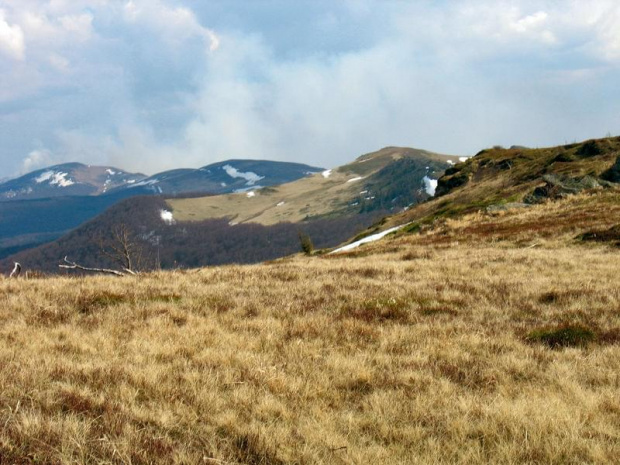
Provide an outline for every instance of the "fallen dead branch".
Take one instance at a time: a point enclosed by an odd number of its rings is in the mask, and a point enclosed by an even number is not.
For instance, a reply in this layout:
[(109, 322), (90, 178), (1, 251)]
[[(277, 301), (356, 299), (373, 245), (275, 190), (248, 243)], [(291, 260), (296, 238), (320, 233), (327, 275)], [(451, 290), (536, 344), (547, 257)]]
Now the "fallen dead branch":
[(121, 271), (117, 270), (101, 268), (97, 268), (87, 267), (83, 266), (71, 261), (70, 262), (66, 256), (64, 259), (65, 264), (59, 264), (59, 268), (68, 269), (74, 269), (92, 272), (108, 274), (112, 274), (118, 276), (136, 275), (137, 273), (131, 270), (126, 268)]

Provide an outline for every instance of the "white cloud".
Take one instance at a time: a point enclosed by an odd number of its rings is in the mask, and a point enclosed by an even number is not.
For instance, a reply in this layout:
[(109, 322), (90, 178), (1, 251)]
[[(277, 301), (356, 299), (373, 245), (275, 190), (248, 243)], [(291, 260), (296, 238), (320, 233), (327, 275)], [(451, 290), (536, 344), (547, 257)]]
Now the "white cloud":
[(616, 63), (620, 62), (620, 4), (616, 4), (610, 7), (605, 13), (601, 15), (599, 20), (596, 25), (597, 35), (600, 45), (600, 54), (608, 60)]
[(52, 54), (49, 58), (49, 62), (54, 68), (62, 72), (67, 72), (70, 68), (70, 61), (66, 58), (60, 55), (56, 54)]
[(5, 18), (5, 12), (0, 9), (0, 50), (12, 58), (23, 61), (25, 53), (25, 45), (23, 32), (20, 26), (15, 24), (9, 24)]
[(214, 31), (202, 26), (197, 19), (195, 15), (189, 8), (179, 7), (170, 7), (160, 0), (131, 0), (125, 4), (124, 9), (125, 19), (131, 23), (143, 23), (154, 29), (170, 43), (178, 45), (192, 36), (198, 36), (203, 38), (210, 51), (216, 51), (220, 44), (220, 40)]
[(21, 174), (25, 174), (35, 170), (49, 166), (53, 161), (53, 157), (52, 153), (48, 150), (44, 149), (38, 149), (32, 151), (23, 159), (21, 169)]
[(92, 14), (86, 13), (87, 14), (69, 15), (60, 17), (59, 21), (63, 28), (78, 40), (84, 41), (90, 39), (93, 33), (93, 28), (92, 24), (93, 18)]

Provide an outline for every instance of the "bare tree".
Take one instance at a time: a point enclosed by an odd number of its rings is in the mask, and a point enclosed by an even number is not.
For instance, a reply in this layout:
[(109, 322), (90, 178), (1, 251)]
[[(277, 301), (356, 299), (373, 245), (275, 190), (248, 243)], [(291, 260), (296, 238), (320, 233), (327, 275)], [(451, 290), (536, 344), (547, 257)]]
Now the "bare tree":
[(113, 263), (117, 265), (121, 270), (127, 274), (136, 274), (137, 271), (142, 268), (143, 262), (143, 253), (136, 239), (128, 227), (124, 224), (120, 224), (113, 229), (111, 237), (106, 240), (101, 238), (99, 239), (98, 243), (101, 254), (106, 257)]
[(125, 224), (121, 224), (113, 228), (109, 237), (99, 237), (97, 240), (100, 255), (115, 266), (117, 269), (98, 267), (88, 267), (69, 260), (67, 256), (64, 259), (64, 263), (59, 265), (60, 268), (69, 269), (75, 269), (85, 271), (112, 274), (119, 276), (132, 275), (139, 274), (140, 271), (146, 268), (147, 261), (145, 257), (144, 251), (140, 244), (138, 239)]

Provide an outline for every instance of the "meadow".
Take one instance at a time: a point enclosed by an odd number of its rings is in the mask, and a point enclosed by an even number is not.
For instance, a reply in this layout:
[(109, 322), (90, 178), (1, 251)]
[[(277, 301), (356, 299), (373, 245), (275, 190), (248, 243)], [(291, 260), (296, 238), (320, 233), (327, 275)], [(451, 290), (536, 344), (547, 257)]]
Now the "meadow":
[[(490, 217), (478, 216), (421, 235), (403, 234), (343, 255), (297, 256), (258, 265), (216, 267), (119, 278), (98, 276), (0, 280), (0, 463), (89, 463), (318, 464), (543, 463), (547, 464), (618, 463), (620, 444), (620, 248), (607, 244), (544, 239), (527, 243), (491, 237), (474, 242), (470, 231), (484, 231)], [(557, 209), (553, 205), (514, 215), (513, 225), (541, 211)], [(496, 218), (498, 224), (508, 221), (509, 213)]]

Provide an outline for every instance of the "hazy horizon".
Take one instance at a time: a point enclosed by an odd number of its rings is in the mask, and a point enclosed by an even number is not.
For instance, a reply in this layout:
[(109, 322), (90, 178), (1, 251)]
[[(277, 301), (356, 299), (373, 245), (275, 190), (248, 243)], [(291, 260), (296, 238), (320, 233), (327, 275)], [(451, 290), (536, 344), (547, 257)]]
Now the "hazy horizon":
[(620, 4), (612, 0), (579, 1), (523, 0), (504, 2), (473, 0), (408, 2), (399, 0), (299, 1), (79, 0), (0, 0), (0, 177), (14, 176), (53, 164), (69, 162), (112, 166), (148, 174), (179, 167), (193, 168), (228, 159), (259, 159), (296, 162), (329, 168), (386, 146), (408, 146), (451, 155), (471, 155), (492, 145), (550, 146), (620, 133), (620, 115), (617, 110), (620, 57)]

